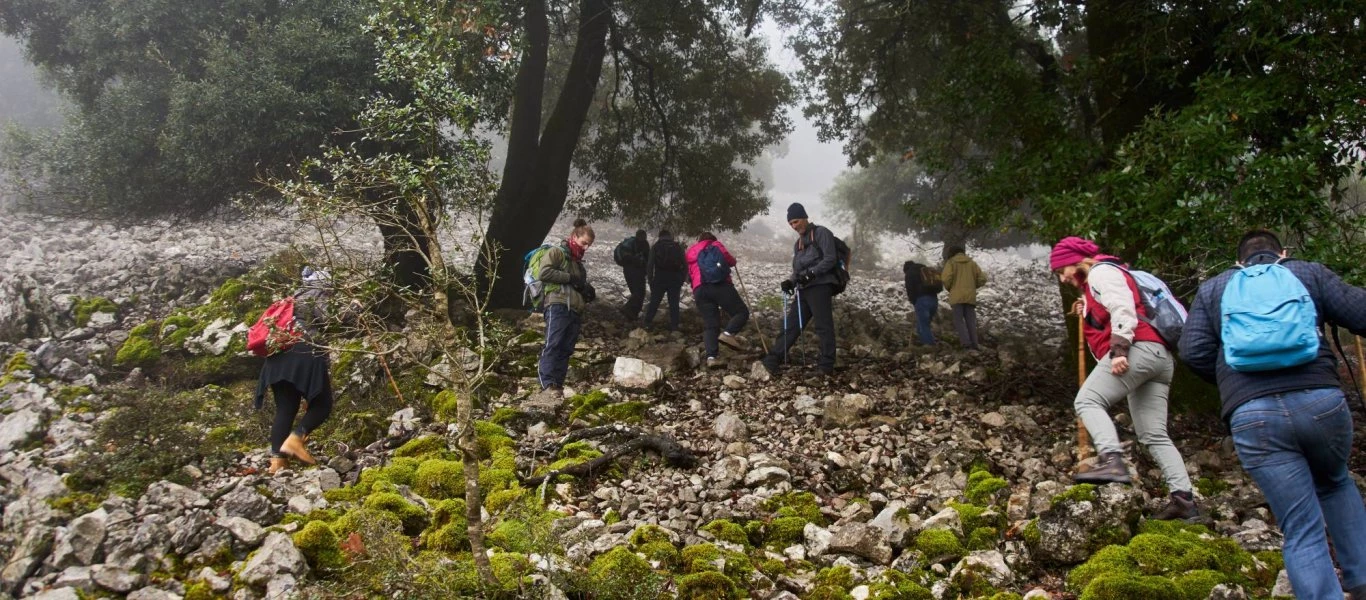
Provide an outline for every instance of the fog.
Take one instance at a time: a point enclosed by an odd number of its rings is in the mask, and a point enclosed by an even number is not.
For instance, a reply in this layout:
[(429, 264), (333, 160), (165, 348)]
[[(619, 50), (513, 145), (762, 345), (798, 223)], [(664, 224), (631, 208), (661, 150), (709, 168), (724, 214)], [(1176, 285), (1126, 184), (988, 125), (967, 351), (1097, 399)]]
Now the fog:
[(21, 43), (14, 38), (0, 35), (0, 89), (0, 123), (16, 123), (21, 125), (46, 127), (57, 124), (60, 120), (58, 97), (40, 83), (37, 71), (24, 57)]

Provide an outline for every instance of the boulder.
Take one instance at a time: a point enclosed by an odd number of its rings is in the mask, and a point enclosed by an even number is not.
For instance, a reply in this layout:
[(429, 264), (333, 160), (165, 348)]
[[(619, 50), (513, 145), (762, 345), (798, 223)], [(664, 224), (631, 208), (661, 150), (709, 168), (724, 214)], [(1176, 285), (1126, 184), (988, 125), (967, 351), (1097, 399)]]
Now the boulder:
[(69, 525), (58, 530), (50, 563), (54, 568), (60, 569), (75, 565), (93, 565), (98, 557), (106, 534), (108, 514), (102, 507), (71, 521)]
[(613, 369), (613, 380), (616, 385), (630, 389), (649, 389), (664, 380), (663, 370), (659, 367), (636, 358), (626, 357), (617, 357)]
[(862, 557), (881, 565), (888, 565), (892, 559), (892, 549), (885, 541), (881, 530), (867, 523), (849, 523), (835, 530), (829, 541), (828, 552), (846, 553)]
[(52, 548), (54, 529), (46, 526), (35, 526), (30, 528), (14, 549), (0, 573), (0, 585), (5, 589), (19, 589), (25, 581), (39, 569)]
[(1127, 486), (1111, 485), (1103, 486), (1077, 485), (1055, 498), (1052, 506), (1041, 513), (1034, 523), (1026, 527), (1024, 538), (1030, 545), (1031, 553), (1041, 561), (1060, 566), (1076, 564), (1084, 561), (1095, 551), (1108, 544), (1125, 544), (1132, 535), (1132, 526), (1140, 517), (1143, 506), (1142, 492)]
[(240, 485), (219, 499), (216, 514), (221, 517), (240, 517), (262, 525), (269, 525), (275, 523), (281, 516), (278, 509), (264, 496), (251, 487)]
[(856, 393), (846, 395), (842, 397), (829, 397), (825, 402), (823, 411), (825, 427), (848, 427), (856, 424), (871, 412), (873, 404), (868, 396)]
[(1014, 576), (1003, 555), (999, 551), (993, 550), (973, 552), (958, 562), (950, 573), (950, 579), (960, 584), (959, 589), (971, 587), (960, 585), (967, 581), (984, 580), (994, 587), (1002, 588), (1012, 583)]
[(791, 480), (791, 474), (786, 470), (780, 467), (772, 466), (765, 466), (756, 468), (750, 471), (745, 475), (744, 484), (748, 487), (754, 487), (766, 485), (770, 485)]
[(283, 575), (297, 576), (306, 572), (308, 568), (304, 556), (292, 543), (290, 536), (284, 533), (275, 532), (268, 535), (263, 544), (249, 559), (238, 575), (239, 579), (245, 583), (255, 586), (264, 586), (274, 578)]
[(21, 447), (25, 444), (40, 437), (44, 431), (42, 415), (39, 411), (32, 408), (25, 408), (6, 415), (0, 423), (0, 454)]
[(908, 510), (905, 503), (901, 501), (891, 501), (868, 523), (882, 532), (885, 541), (894, 548), (903, 549), (912, 543), (921, 526), (921, 521), (918, 515)]
[(749, 432), (747, 426), (741, 417), (731, 412), (724, 412), (717, 417), (714, 422), (713, 429), (718, 439), (724, 442), (728, 442), (745, 441), (749, 439)]
[(817, 558), (824, 555), (829, 548), (832, 538), (832, 533), (829, 531), (812, 523), (808, 523), (804, 526), (803, 533), (804, 544), (807, 556), (811, 558)]

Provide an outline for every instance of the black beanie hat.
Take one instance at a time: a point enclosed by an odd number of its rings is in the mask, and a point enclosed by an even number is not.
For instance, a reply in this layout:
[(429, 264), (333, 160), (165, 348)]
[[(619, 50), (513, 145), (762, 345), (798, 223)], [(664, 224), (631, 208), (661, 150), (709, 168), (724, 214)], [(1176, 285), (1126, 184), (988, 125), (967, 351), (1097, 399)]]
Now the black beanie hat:
[(787, 210), (787, 220), (790, 221), (796, 219), (807, 219), (808, 216), (803, 206), (799, 203), (792, 203)]

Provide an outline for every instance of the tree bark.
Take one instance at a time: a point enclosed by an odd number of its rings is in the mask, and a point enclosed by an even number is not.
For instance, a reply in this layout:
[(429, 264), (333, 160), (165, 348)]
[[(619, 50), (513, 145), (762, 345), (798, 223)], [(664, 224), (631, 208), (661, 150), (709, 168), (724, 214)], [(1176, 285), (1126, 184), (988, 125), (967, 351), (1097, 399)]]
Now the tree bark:
[[(611, 17), (608, 0), (580, 0), (579, 30), (567, 77), (543, 131), (538, 131), (545, 76), (548, 41), (544, 0), (528, 0), (526, 19), (529, 47), (517, 77), (513, 115), (503, 181), (490, 220), (477, 270), (481, 287), (492, 285), (491, 303), (493, 307), (517, 307), (522, 301), (521, 254), (542, 242), (562, 210), (566, 199), (571, 162), (598, 85), (606, 52), (606, 37)], [(497, 255), (496, 268), (484, 257)]]

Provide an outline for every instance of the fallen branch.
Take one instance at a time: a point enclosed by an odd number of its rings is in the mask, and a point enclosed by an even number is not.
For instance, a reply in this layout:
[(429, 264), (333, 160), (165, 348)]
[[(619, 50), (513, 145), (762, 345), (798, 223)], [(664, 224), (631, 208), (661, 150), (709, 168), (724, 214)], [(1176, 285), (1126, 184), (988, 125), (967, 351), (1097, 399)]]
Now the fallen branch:
[(567, 444), (581, 440), (603, 437), (624, 438), (624, 443), (595, 458), (538, 476), (523, 479), (523, 485), (527, 487), (541, 486), (562, 474), (582, 479), (591, 479), (607, 469), (618, 458), (637, 451), (652, 451), (663, 457), (670, 466), (681, 468), (692, 468), (697, 462), (691, 452), (667, 436), (651, 434), (617, 424), (613, 424), (575, 431), (565, 436), (558, 444), (555, 452), (549, 452), (552, 456)]

